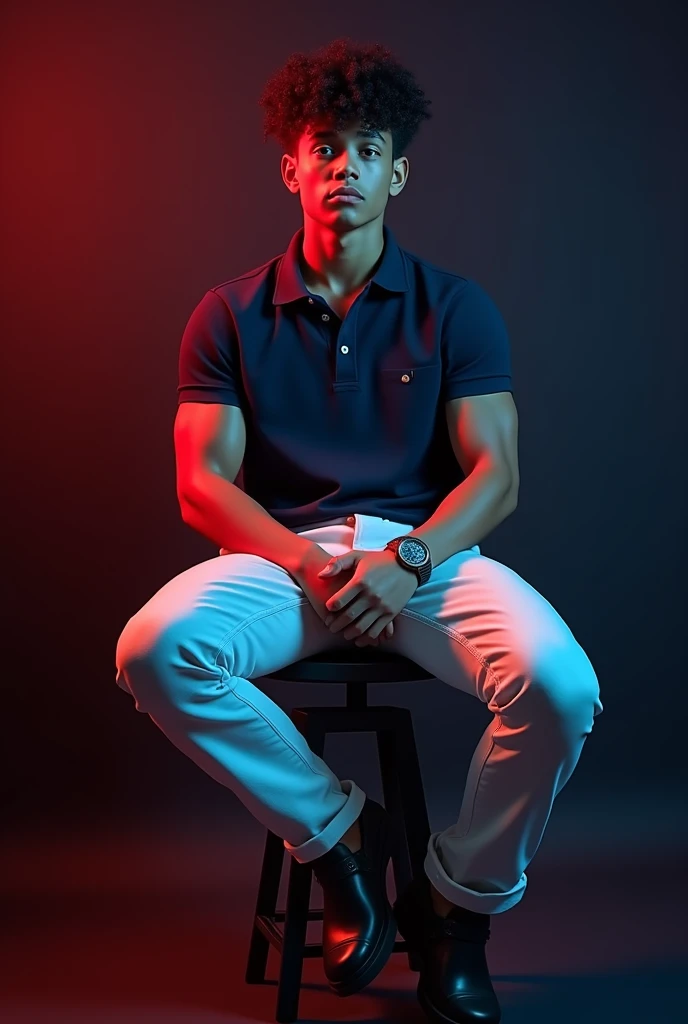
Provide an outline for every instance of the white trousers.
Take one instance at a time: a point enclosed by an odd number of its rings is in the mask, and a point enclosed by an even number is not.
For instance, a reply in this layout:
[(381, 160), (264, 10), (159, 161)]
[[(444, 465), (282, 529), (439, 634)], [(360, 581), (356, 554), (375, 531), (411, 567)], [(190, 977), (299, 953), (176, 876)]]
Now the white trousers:
[[(527, 884), (526, 868), (539, 846), (555, 799), (573, 772), (596, 715), (603, 711), (596, 672), (568, 626), (544, 597), (508, 567), (482, 554), (477, 544), (446, 559), (394, 620), (395, 633), (381, 647), (408, 657), (438, 679), (480, 699), (494, 714), (471, 759), (458, 821), (430, 837), (424, 868), (433, 885), (451, 902), (482, 914), (501, 913), (521, 900)], [(329, 631), (292, 577), (277, 563), (246, 553), (228, 553), (205, 560), (172, 578), (127, 621), (116, 646), (116, 683), (134, 698), (136, 711), (147, 713), (170, 741), (217, 781), (231, 790), (261, 823), (283, 838), (285, 848), (303, 864), (332, 849), (359, 815), (366, 797), (354, 780), (340, 780), (310, 748), (287, 714), (250, 680), (266, 676), (299, 659), (355, 643)], [(382, 550), (389, 539), (413, 531), (410, 525), (358, 513), (354, 526), (341, 524), (295, 531), (319, 544), (331, 556), (355, 549)], [(341, 573), (343, 587), (351, 573)]]

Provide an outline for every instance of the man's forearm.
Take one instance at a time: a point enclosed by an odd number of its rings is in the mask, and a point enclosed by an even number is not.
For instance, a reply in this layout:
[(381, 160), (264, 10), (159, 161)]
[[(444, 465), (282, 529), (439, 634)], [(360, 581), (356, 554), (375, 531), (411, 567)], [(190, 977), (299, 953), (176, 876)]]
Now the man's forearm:
[(217, 474), (207, 472), (193, 490), (186, 494), (180, 504), (183, 519), (187, 524), (217, 545), (235, 552), (243, 552), (258, 555), (281, 566), (295, 579), (311, 561), (325, 564), (330, 557), (319, 545), (294, 533), (279, 523), (258, 503), (234, 484)]
[(517, 504), (517, 490), (504, 473), (486, 465), (477, 467), (455, 488), (445, 497), (431, 517), (406, 536), (417, 536), (429, 545), (433, 569), (457, 552), (477, 544), (514, 510)]
[[(258, 503), (238, 487), (219, 475), (208, 472), (193, 491), (186, 494), (180, 503), (183, 521), (221, 548), (254, 554), (280, 565), (296, 579), (308, 563), (326, 563), (330, 556), (316, 543), (299, 536), (280, 524)], [(515, 490), (503, 474), (485, 467), (476, 469), (445, 497), (431, 517), (409, 534), (426, 541), (430, 549), (433, 568), (458, 551), (473, 546), (486, 536), (515, 509), (517, 502)]]

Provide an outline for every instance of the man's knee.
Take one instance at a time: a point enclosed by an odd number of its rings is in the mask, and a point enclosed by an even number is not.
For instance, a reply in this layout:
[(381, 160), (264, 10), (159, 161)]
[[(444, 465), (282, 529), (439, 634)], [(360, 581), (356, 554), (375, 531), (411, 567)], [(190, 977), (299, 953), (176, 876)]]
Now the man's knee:
[(149, 710), (142, 705), (155, 696), (165, 696), (164, 680), (170, 678), (164, 667), (170, 664), (172, 648), (179, 642), (173, 635), (179, 628), (160, 621), (142, 609), (128, 620), (117, 641), (115, 659), (117, 685), (135, 698), (138, 710)]
[(187, 711), (199, 704), (212, 702), (231, 688), (231, 678), (226, 666), (218, 662), (216, 650), (207, 635), (207, 628), (202, 619), (193, 612), (170, 621), (162, 621), (145, 608), (128, 621), (118, 640), (116, 651), (117, 684), (135, 698), (137, 711), (162, 713), (169, 706)]
[(564, 733), (572, 733), (577, 736), (580, 730), (586, 733), (592, 729), (594, 717), (603, 710), (600, 695), (599, 681), (587, 654), (577, 641), (571, 639), (568, 644), (550, 652), (535, 669), (532, 677), (533, 697), (550, 723), (559, 726)]

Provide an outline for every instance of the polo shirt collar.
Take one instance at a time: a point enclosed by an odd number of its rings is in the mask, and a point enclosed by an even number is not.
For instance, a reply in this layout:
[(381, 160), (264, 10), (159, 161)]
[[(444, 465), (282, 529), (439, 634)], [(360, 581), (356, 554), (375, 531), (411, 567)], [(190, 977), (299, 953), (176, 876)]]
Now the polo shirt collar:
[[(278, 266), (272, 301), (274, 305), (280, 305), (310, 295), (303, 279), (298, 258), (301, 251), (305, 227), (301, 226), (294, 234)], [(384, 249), (382, 259), (376, 272), (370, 280), (389, 291), (396, 292), (407, 292), (410, 287), (407, 276), (404, 255), (388, 225), (383, 224)]]

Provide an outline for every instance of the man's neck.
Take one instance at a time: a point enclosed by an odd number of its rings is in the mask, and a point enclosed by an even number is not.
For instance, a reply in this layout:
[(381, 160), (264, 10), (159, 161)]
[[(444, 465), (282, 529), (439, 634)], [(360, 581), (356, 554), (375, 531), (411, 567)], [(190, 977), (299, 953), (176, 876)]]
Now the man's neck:
[(342, 234), (326, 229), (312, 221), (305, 220), (302, 252), (300, 256), (300, 267), (306, 286), (315, 290), (323, 290), (333, 295), (347, 295), (362, 288), (375, 271), (384, 250), (384, 237), (382, 231), (382, 220), (378, 219), (357, 230)]

